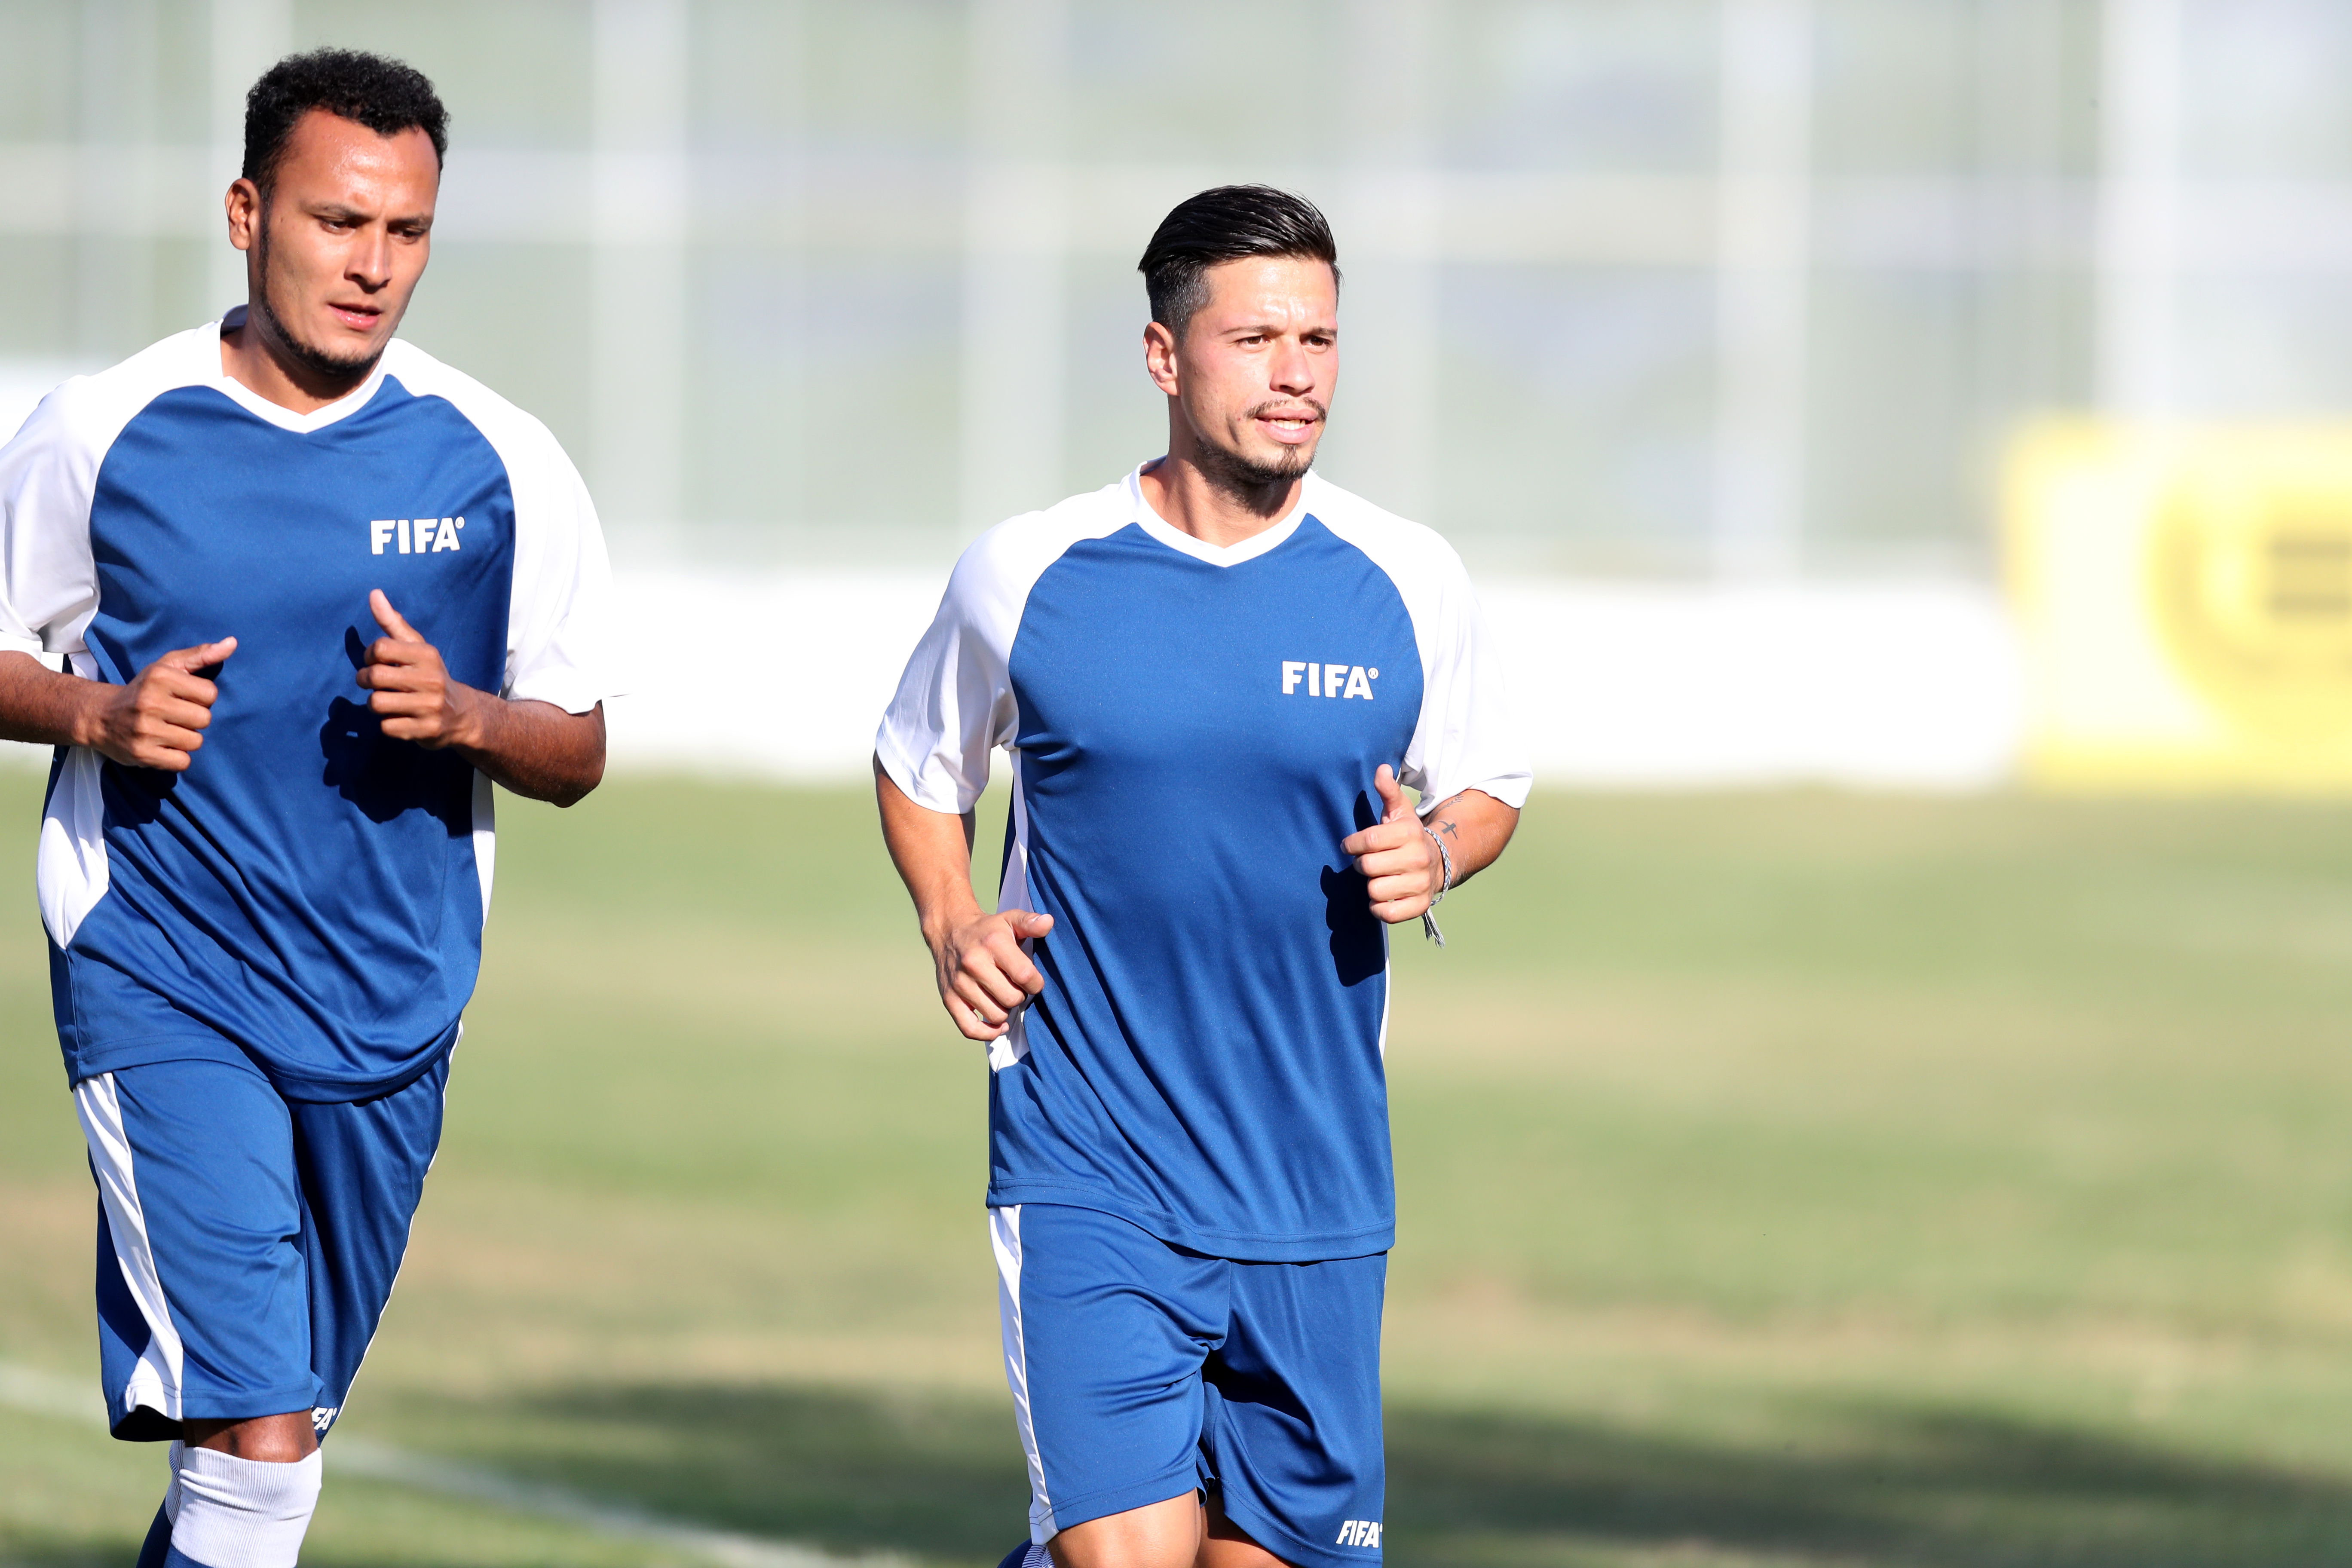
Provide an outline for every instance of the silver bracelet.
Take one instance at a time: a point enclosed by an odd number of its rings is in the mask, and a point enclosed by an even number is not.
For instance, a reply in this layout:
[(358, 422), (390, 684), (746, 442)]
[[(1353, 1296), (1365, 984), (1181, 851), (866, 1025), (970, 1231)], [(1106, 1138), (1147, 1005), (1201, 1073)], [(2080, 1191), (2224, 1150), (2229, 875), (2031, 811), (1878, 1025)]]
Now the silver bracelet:
[(1425, 938), (1432, 941), (1442, 950), (1445, 945), (1445, 939), (1433, 916), (1433, 909), (1448, 894), (1453, 879), (1453, 868), (1450, 851), (1441, 837), (1423, 824), (1423, 830), (1437, 847), (1441, 856), (1442, 875), (1441, 887), (1421, 916)]
[(1450, 890), (1454, 877), (1454, 869), (1450, 851), (1441, 837), (1424, 824), (1421, 828), (1436, 847), (1441, 856), (1442, 872), (1441, 887), (1431, 901), (1431, 908), (1440, 903)]

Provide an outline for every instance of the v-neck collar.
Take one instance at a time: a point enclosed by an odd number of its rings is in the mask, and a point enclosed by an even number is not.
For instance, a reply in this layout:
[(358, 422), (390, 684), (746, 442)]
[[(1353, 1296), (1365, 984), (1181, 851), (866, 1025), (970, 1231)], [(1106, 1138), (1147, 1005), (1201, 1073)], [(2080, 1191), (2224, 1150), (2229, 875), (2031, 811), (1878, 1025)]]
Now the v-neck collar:
[(1158, 516), (1139, 487), (1142, 464), (1139, 464), (1124, 482), (1134, 522), (1157, 542), (1204, 563), (1221, 567), (1234, 566), (1267, 554), (1289, 539), (1307, 514), (1307, 485), (1302, 482), (1297, 504), (1280, 521), (1259, 532), (1228, 546), (1214, 546), (1176, 528)]
[(202, 345), (213, 375), (209, 384), (247, 411), (278, 428), (303, 435), (316, 433), (358, 412), (372, 400), (385, 376), (384, 356), (380, 356), (363, 382), (343, 396), (307, 414), (299, 414), (269, 401), (227, 374), (221, 366), (221, 333), (245, 324), (247, 307), (241, 305), (232, 309), (208, 330)]

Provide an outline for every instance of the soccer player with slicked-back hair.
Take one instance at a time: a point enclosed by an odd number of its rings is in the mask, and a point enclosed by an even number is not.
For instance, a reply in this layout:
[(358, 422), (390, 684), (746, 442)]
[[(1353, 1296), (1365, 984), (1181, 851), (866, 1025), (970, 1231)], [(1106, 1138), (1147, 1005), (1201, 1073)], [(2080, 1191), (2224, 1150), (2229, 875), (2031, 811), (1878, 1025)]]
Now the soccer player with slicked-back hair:
[[(884, 831), (932, 953), (941, 1002), (961, 1033), (991, 1047), (991, 1218), (1007, 1372), (1033, 1491), (1030, 1542), (1005, 1560), (1072, 1568), (1331, 1568), (1380, 1561), (1384, 1509), (1378, 1340), (1393, 1206), (1383, 1071), (1389, 925), (1414, 920), (1503, 852), (1531, 777), (1500, 710), (1495, 664), (1461, 561), (1434, 532), (1379, 510), (1309, 472), (1338, 379), (1339, 270), (1323, 215), (1294, 195), (1247, 185), (1203, 191), (1171, 211), (1146, 248), (1145, 370), (1167, 400), (1169, 450), (1111, 486), (1000, 524), (965, 552), (879, 729), (875, 763)], [(971, 813), (999, 745), (1011, 754), (1013, 795), (998, 911), (982, 912), (968, 881)]]
[(320, 1451), (386, 1304), (439, 1135), (451, 1054), (476, 978), (491, 883), (493, 785), (565, 806), (596, 787), (604, 762), (604, 700), (613, 694), (605, 551), (588, 494), (555, 439), (534, 418), (394, 336), (427, 261), (447, 120), (429, 81), (400, 62), (323, 49), (279, 61), (248, 94), (244, 168), (225, 199), (230, 242), (246, 254), (247, 304), (49, 395), (0, 457), (0, 735), (58, 746), (39, 838), (37, 876), (64, 1060), (100, 1191), (97, 1296), (103, 1388), (117, 1438), (169, 1442), (170, 1484), (139, 1561), (142, 1568), (291, 1568), (320, 1490)]

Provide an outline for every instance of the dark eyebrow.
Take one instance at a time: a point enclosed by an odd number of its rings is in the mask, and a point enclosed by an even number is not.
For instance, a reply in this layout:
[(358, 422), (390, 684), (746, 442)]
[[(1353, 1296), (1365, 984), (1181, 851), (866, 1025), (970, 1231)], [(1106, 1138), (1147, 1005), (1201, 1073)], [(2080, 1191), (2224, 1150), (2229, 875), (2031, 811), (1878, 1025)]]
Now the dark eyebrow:
[[(310, 215), (324, 221), (349, 223), (355, 226), (369, 222), (368, 215), (340, 204), (327, 203), (309, 208)], [(429, 230), (434, 220), (431, 215), (388, 216), (384, 220), (388, 227), (397, 229)]]

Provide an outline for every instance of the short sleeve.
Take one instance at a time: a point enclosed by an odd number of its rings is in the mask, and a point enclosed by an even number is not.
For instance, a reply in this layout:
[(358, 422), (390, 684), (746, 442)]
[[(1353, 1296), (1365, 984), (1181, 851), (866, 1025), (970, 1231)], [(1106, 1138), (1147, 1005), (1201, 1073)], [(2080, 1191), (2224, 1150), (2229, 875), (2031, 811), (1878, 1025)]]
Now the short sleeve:
[(1034, 571), (1017, 584), (1010, 581), (992, 539), (982, 539), (959, 561), (930, 626), (914, 650), (877, 734), (876, 754), (884, 771), (908, 798), (927, 809), (958, 815), (971, 809), (988, 784), (991, 751), (1013, 741), (1017, 715), (1009, 672), (1011, 641)]
[(510, 700), (545, 701), (572, 713), (583, 713), (622, 692), (611, 569), (599, 521), (585, 484), (551, 434), (536, 429), (525, 460), (529, 472), (513, 473), (516, 505), (515, 577), (510, 605), (506, 685), (501, 694)]
[(48, 395), (0, 452), (0, 650), (71, 654), (82, 651), (82, 635), (97, 603), (96, 576), (89, 541), (89, 519), (97, 469), (97, 455), (75, 430), (75, 384), (69, 383)]
[(1423, 812), (1467, 789), (1476, 789), (1514, 808), (1523, 807), (1532, 784), (1532, 769), (1504, 690), (1504, 675), (1467, 574), (1450, 549), (1440, 563), (1431, 563), (1434, 603), (1424, 600), (1434, 623), (1422, 631), (1424, 683), (1422, 716), (1402, 773), (1402, 781), (1421, 793)]

